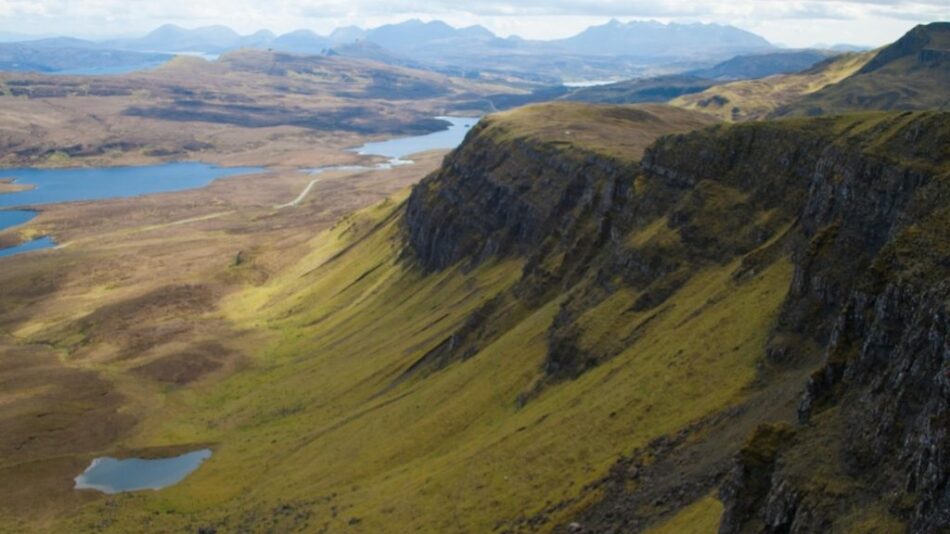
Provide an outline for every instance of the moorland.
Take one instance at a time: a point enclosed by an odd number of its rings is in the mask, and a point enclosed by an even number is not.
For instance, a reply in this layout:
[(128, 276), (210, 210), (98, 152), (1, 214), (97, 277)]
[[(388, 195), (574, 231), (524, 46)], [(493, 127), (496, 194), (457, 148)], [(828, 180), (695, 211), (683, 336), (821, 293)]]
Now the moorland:
[[(875, 51), (834, 56), (804, 70), (753, 80), (703, 82), (677, 94), (689, 76), (578, 90), (584, 103), (504, 75), (479, 80), (364, 59), (245, 50), (212, 61), (181, 57), (156, 70), (106, 77), (2, 74), (2, 160), (5, 166), (105, 166), (191, 159), (264, 168), (196, 189), (137, 197), (39, 206), (37, 218), (0, 235), (10, 241), (53, 235), (56, 248), (0, 259), (0, 530), (94, 532), (938, 532), (950, 516), (947, 455), (950, 212), (947, 23), (934, 23)], [(314, 182), (309, 167), (382, 161), (346, 150), (367, 141), (439, 130), (438, 115), (475, 113), (499, 98), (553, 100), (483, 116), (457, 149), (412, 155), (413, 164), (327, 172)], [(98, 456), (153, 458), (208, 448), (214, 455), (181, 483), (161, 490), (113, 494), (74, 489), (74, 479)], [(600, 105), (643, 97), (654, 103)], [(299, 205), (287, 205), (312, 183)]]

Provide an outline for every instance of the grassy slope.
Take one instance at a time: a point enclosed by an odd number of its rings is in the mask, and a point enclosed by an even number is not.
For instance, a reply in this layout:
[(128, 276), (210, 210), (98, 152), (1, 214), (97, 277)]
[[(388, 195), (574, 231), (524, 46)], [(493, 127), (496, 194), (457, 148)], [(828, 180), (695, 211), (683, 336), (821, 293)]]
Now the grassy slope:
[(647, 534), (706, 534), (718, 531), (720, 520), (723, 510), (722, 503), (713, 496), (707, 496), (680, 511), (676, 516), (657, 526), (646, 531)]
[(702, 92), (683, 96), (672, 100), (670, 104), (688, 109), (705, 112), (727, 121), (737, 121), (761, 119), (782, 106), (804, 96), (818, 91), (828, 86), (839, 82), (855, 73), (874, 57), (876, 50), (863, 53), (845, 54), (822, 63), (808, 70), (795, 74), (771, 76), (763, 79), (739, 81), (715, 86)]
[(565, 147), (570, 146), (625, 161), (639, 161), (644, 151), (658, 136), (673, 132), (686, 132), (717, 123), (715, 119), (707, 118), (701, 114), (683, 111), (666, 105), (654, 104), (620, 105), (602, 105), (568, 102), (557, 102), (527, 106), (489, 116), (490, 130), (484, 134), (495, 138), (499, 144), (512, 139), (530, 138), (547, 144)]
[(925, 26), (919, 26), (895, 43), (882, 50), (873, 61), (850, 77), (806, 96), (778, 110), (776, 115), (815, 115), (833, 113), (846, 113), (870, 109), (887, 110), (950, 110), (950, 62), (950, 23), (935, 23)]
[(713, 80), (691, 75), (670, 75), (652, 78), (628, 80), (610, 84), (579, 89), (571, 92), (562, 98), (564, 100), (596, 103), (625, 104), (648, 102), (664, 102), (681, 95), (690, 94), (702, 91), (715, 84)]
[[(550, 388), (520, 411), (515, 397), (537, 379), (547, 350), (545, 332), (558, 308), (557, 299), (539, 309), (472, 358), (426, 378), (393, 384), (406, 367), (442, 339), (482, 302), (516, 282), (522, 268), (517, 260), (483, 266), (471, 274), (451, 270), (425, 278), (398, 260), (400, 206), (393, 201), (353, 217), (313, 240), (313, 252), (295, 269), (231, 299), (227, 316), (246, 328), (267, 328), (273, 340), (258, 352), (249, 369), (221, 383), (170, 394), (162, 412), (144, 422), (127, 446), (214, 442), (216, 455), (185, 483), (163, 492), (118, 496), (111, 505), (92, 504), (68, 526), (85, 530), (103, 521), (116, 532), (144, 524), (157, 529), (219, 524), (230, 530), (243, 525), (258, 528), (272, 520), (281, 531), (298, 528), (365, 531), (487, 531), (500, 519), (535, 512), (547, 502), (570, 498), (582, 486), (597, 478), (622, 454), (740, 400), (755, 374), (754, 364), (764, 348), (768, 329), (789, 284), (791, 264), (780, 261), (751, 281), (738, 284), (730, 279), (735, 263), (704, 270), (670, 299), (671, 311), (645, 327), (642, 339), (617, 357), (574, 381)], [(608, 304), (587, 314), (587, 322), (612, 321), (616, 308)]]
[[(164, 491), (97, 499), (60, 526), (66, 531), (192, 530), (205, 525), (228, 531), (247, 529), (359, 531), (490, 531), (505, 519), (538, 513), (547, 503), (573, 499), (622, 455), (747, 398), (773, 321), (789, 287), (793, 266), (780, 259), (748, 280), (733, 278), (741, 260), (704, 266), (663, 304), (655, 319), (647, 321), (649, 312), (630, 311), (639, 294), (631, 288), (621, 289), (582, 315), (582, 347), (603, 346), (636, 331), (639, 337), (620, 353), (574, 380), (551, 385), (520, 410), (515, 399), (539, 379), (548, 348), (547, 330), (563, 299), (554, 300), (508, 326), (508, 332), (470, 358), (426, 377), (400, 381), (403, 371), (452, 332), (476, 308), (520, 279), (520, 260), (488, 263), (469, 273), (453, 269), (426, 277), (401, 260), (403, 195), (347, 218), (309, 242), (310, 254), (258, 287), (248, 287), (228, 299), (222, 311), (209, 314), (254, 334), (245, 351), (251, 358), (242, 371), (220, 382), (197, 383), (193, 387), (135, 394), (158, 404), (121, 446), (132, 448), (212, 443), (216, 455), (184, 483)], [(814, 120), (792, 119), (769, 127), (785, 129), (826, 127), (840, 135), (870, 132), (868, 139), (893, 139), (911, 117), (880, 113)], [(714, 524), (721, 510), (707, 497), (656, 528), (678, 531), (678, 525)], [(677, 237), (662, 220), (644, 224), (622, 240), (630, 246), (667, 243)], [(560, 116), (562, 123), (520, 122), (528, 131), (499, 130), (498, 135), (557, 133), (565, 124), (576, 129), (583, 117)], [(639, 145), (618, 126), (607, 135)], [(871, 145), (866, 150), (889, 156), (885, 146)], [(585, 108), (587, 113), (607, 113), (610, 108)]]

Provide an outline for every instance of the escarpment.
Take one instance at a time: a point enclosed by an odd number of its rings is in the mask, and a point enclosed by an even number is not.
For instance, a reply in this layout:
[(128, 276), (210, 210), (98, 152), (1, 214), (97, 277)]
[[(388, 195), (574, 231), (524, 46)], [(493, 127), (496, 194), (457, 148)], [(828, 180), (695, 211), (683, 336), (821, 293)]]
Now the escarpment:
[[(950, 223), (947, 208), (950, 191), (947, 147), (950, 140), (945, 114), (904, 115), (894, 119), (899, 126), (881, 123), (847, 145), (862, 151), (834, 148), (814, 173), (799, 223), (804, 243), (792, 251), (797, 268), (776, 332), (783, 341), (774, 343), (771, 364), (788, 364), (795, 352), (809, 359), (820, 352), (822, 361), (804, 386), (799, 409), (801, 428), (778, 455), (763, 488), (743, 485), (738, 477), (747, 470), (740, 457), (725, 491), (726, 515), (720, 532), (812, 532), (839, 529), (858, 522), (879, 529), (907, 528), (915, 532), (934, 532), (947, 525), (950, 508), (947, 485), (948, 373), (950, 357), (946, 314), (950, 273)], [(750, 502), (760, 503), (749, 513), (739, 511)]]
[(464, 144), (446, 159), (442, 169), (419, 184), (408, 201), (406, 218), (412, 252), (426, 270), (440, 270), (465, 258), (473, 262), (511, 254), (527, 255), (553, 236), (565, 236), (591, 218), (602, 220), (624, 191), (617, 188), (628, 184), (637, 171), (641, 154), (656, 138), (666, 134), (687, 132), (716, 122), (702, 114), (665, 106), (600, 106), (561, 103), (534, 106), (486, 118), (475, 127)]
[(515, 254), (526, 255), (552, 235), (566, 230), (577, 210), (609, 211), (615, 184), (636, 172), (636, 166), (586, 153), (552, 150), (526, 139), (516, 139), (502, 147), (485, 131), (491, 128), (484, 123), (474, 129), (473, 138), (448, 159), (439, 173), (416, 187), (407, 205), (407, 221), (412, 249), (422, 266), (428, 270), (443, 269), (463, 259), (478, 262), (493, 257)]
[[(556, 300), (559, 309), (548, 330), (548, 355), (536, 385), (511, 401), (522, 407), (544, 390), (579, 376), (625, 351), (636, 350), (646, 331), (684, 304), (674, 296), (703, 274), (727, 268), (736, 293), (778, 262), (790, 262), (793, 269), (765, 349), (758, 356), (757, 395), (791, 395), (799, 413), (744, 408), (719, 414), (718, 428), (766, 425), (751, 441), (726, 436), (716, 449), (721, 458), (691, 475), (651, 473), (649, 488), (632, 482), (627, 468), (613, 470), (604, 483), (619, 490), (605, 492), (599, 502), (575, 513), (569, 531), (599, 532), (610, 528), (643, 529), (718, 487), (725, 508), (720, 532), (815, 532), (861, 524), (933, 532), (950, 523), (950, 490), (947, 485), (950, 370), (947, 306), (950, 298), (950, 125), (946, 112), (871, 114), (714, 127), (691, 133), (662, 136), (642, 152), (626, 157), (601, 153), (566, 141), (546, 142), (543, 136), (503, 136), (493, 118), (483, 122), (437, 172), (415, 188), (405, 210), (407, 256), (428, 272), (460, 264), (469, 268), (509, 255), (524, 258), (521, 281), (475, 314), (457, 334), (429, 355), (440, 367), (471, 356), (531, 310)], [(661, 463), (717, 437), (698, 437), (649, 455)], [(696, 303), (692, 316), (707, 314), (718, 302)], [(690, 335), (686, 327), (665, 332), (667, 336)], [(781, 428), (781, 439), (769, 440), (769, 428)], [(642, 494), (665, 505), (648, 507)], [(767, 454), (755, 448), (768, 441)]]

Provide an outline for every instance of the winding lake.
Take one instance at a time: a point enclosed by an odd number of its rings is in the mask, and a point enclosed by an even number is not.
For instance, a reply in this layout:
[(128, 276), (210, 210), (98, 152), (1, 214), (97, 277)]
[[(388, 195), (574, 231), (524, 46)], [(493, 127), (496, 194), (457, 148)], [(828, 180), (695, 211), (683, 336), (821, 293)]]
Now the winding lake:
[[(313, 177), (324, 173), (338, 171), (347, 172), (387, 170), (395, 166), (411, 164), (412, 161), (405, 159), (410, 155), (431, 150), (444, 149), (453, 149), (460, 145), (471, 128), (478, 122), (480, 118), (462, 117), (436, 117), (451, 124), (448, 129), (424, 135), (394, 139), (385, 141), (368, 143), (350, 150), (363, 156), (381, 156), (389, 158), (388, 161), (371, 166), (356, 165), (326, 166), (315, 168), (308, 171)], [(275, 208), (284, 208), (299, 205), (319, 180), (314, 178), (297, 198), (285, 204), (275, 206)]]
[(35, 217), (36, 213), (32, 211), (22, 210), (0, 210), (0, 230), (26, 223), (27, 222)]
[[(46, 169), (26, 168), (0, 169), (0, 178), (14, 178), (17, 183), (33, 185), (34, 189), (0, 195), (0, 230), (23, 224), (35, 217), (37, 213), (27, 210), (3, 210), (8, 208), (74, 201), (88, 201), (178, 191), (202, 187), (218, 178), (264, 171), (255, 167), (240, 167), (228, 168), (194, 162), (178, 162), (158, 165), (132, 167)], [(371, 155), (389, 158), (388, 162), (369, 167), (359, 166), (328, 166), (310, 170), (313, 175), (331, 171), (379, 170), (410, 163), (405, 158), (412, 154), (433, 150), (454, 148), (461, 144), (469, 130), (478, 122), (479, 118), (436, 117), (450, 124), (447, 129), (427, 134), (364, 144), (351, 150), (361, 155)], [(54, 241), (47, 236), (18, 246), (0, 250), (0, 257), (56, 246)], [(305, 196), (306, 192), (298, 199), (281, 207), (297, 204)]]
[[(177, 162), (158, 165), (134, 167), (44, 169), (26, 168), (0, 169), (0, 177), (16, 179), (16, 183), (36, 186), (29, 190), (0, 194), (0, 230), (26, 223), (36, 216), (35, 212), (27, 210), (5, 210), (1, 208), (39, 205), (60, 202), (97, 200), (185, 190), (204, 186), (218, 178), (263, 171), (255, 167), (224, 167), (192, 162)], [(55, 246), (50, 238), (41, 238), (14, 248), (0, 249), (0, 257)]]
[(109, 494), (150, 489), (157, 490), (176, 484), (196, 469), (213, 454), (210, 449), (202, 449), (171, 458), (153, 459), (117, 459), (109, 457), (95, 458), (85, 472), (75, 478), (75, 489), (93, 489)]
[(50, 236), (46, 236), (28, 241), (12, 247), (0, 249), (0, 257), (4, 257), (31, 251), (55, 247), (55, 242)]
[(440, 117), (436, 118), (451, 123), (448, 129), (419, 136), (400, 138), (379, 142), (368, 143), (352, 150), (361, 155), (373, 155), (382, 156), (392, 159), (399, 160), (413, 154), (430, 150), (455, 148), (461, 144), (469, 130), (478, 122), (479, 118)]
[(0, 169), (0, 177), (16, 178), (16, 183), (34, 185), (34, 189), (0, 195), (0, 207), (23, 206), (53, 203), (126, 197), (165, 192), (171, 192), (201, 187), (218, 178), (240, 174), (259, 172), (264, 169), (252, 167), (238, 167), (228, 168), (193, 162), (178, 162), (149, 166), (123, 167), (46, 169), (28, 168)]

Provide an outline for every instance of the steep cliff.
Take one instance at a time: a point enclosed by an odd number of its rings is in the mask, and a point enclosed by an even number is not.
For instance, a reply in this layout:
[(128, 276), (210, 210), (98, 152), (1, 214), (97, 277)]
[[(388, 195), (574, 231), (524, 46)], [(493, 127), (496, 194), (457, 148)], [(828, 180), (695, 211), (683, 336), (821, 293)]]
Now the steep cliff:
[(442, 169), (416, 187), (408, 202), (406, 219), (412, 248), (426, 270), (442, 269), (464, 258), (476, 261), (490, 257), (511, 254), (527, 254), (547, 239), (577, 224), (583, 212), (593, 210), (604, 214), (610, 207), (616, 187), (634, 174), (643, 151), (658, 137), (665, 134), (689, 131), (716, 122), (702, 114), (661, 106), (596, 106), (577, 104), (546, 104), (484, 118), (474, 129), (466, 143), (446, 159)]
[(460, 532), (888, 532), (939, 532), (947, 518), (947, 312), (950, 122), (945, 112), (867, 113), (843, 117), (709, 126), (701, 114), (659, 106), (618, 108), (565, 104), (532, 107), (488, 118), (442, 166), (410, 192), (350, 216), (302, 246), (306, 253), (266, 279), (230, 294), (221, 313), (238, 328), (267, 337), (258, 354), (232, 378), (186, 390), (147, 435), (214, 444), (214, 458), (175, 488), (83, 503), (81, 513), (53, 522), (63, 532), (193, 531)]
[[(683, 302), (684, 289), (712, 270), (727, 269), (737, 291), (782, 261), (795, 267), (778, 316), (766, 326), (769, 343), (758, 356), (758, 378), (745, 401), (700, 421), (618, 463), (607, 477), (549, 514), (602, 494), (598, 503), (575, 508), (566, 530), (597, 532), (612, 528), (636, 530), (655, 524), (719, 486), (724, 507), (721, 532), (804, 532), (901, 527), (927, 533), (946, 525), (950, 511), (947, 484), (949, 362), (947, 311), (950, 267), (950, 123), (945, 113), (873, 114), (716, 127), (694, 133), (662, 137), (649, 147), (615, 147), (609, 155), (579, 144), (531, 135), (507, 135), (504, 117), (486, 120), (442, 168), (415, 188), (407, 205), (405, 225), (410, 257), (429, 273), (460, 263), (471, 269), (496, 257), (525, 257), (521, 279), (510, 292), (500, 295), (437, 350), (438, 367), (476, 355), (480, 346), (544, 303), (557, 301), (559, 310), (548, 330), (548, 352), (541, 379), (517, 398), (522, 407), (543, 391), (580, 376), (628, 350), (648, 350), (643, 333), (684, 305), (692, 305), (691, 317), (730, 317), (757, 311), (746, 306), (716, 309), (718, 300)], [(708, 457), (701, 468), (680, 470), (700, 450)], [(663, 331), (665, 336), (690, 336), (688, 325)], [(747, 443), (738, 429), (750, 429), (766, 424)], [(538, 517), (514, 523), (520, 529), (539, 524)]]
[[(838, 529), (857, 523), (885, 532), (903, 525), (915, 532), (936, 532), (950, 524), (950, 489), (948, 485), (950, 354), (947, 307), (950, 302), (950, 177), (948, 173), (950, 137), (946, 114), (904, 115), (895, 118), (896, 126), (879, 125), (862, 136), (874, 147), (863, 151), (866, 156), (839, 154), (817, 166), (800, 222), (808, 246), (796, 250), (796, 273), (783, 315), (782, 330), (805, 337), (823, 349), (823, 362), (806, 383), (799, 410), (800, 429), (778, 454), (765, 486), (751, 489), (739, 481), (746, 467), (740, 460), (723, 493), (728, 508), (721, 532), (811, 532)], [(739, 510), (750, 500), (761, 504), (745, 514)], [(796, 349), (781, 346), (779, 361)]]

